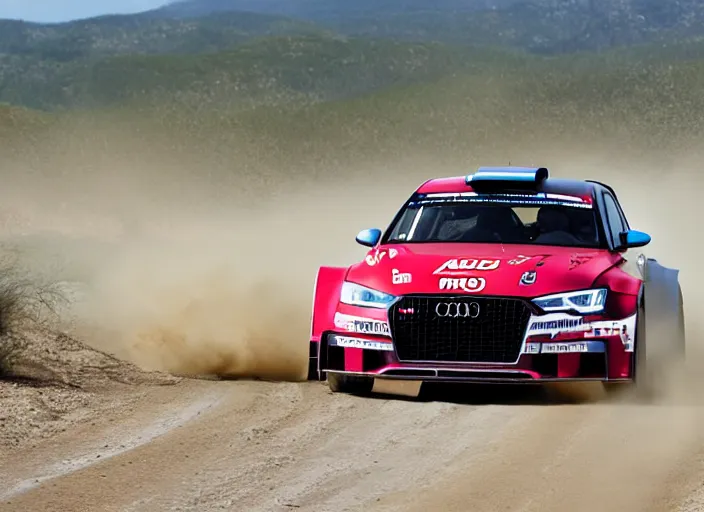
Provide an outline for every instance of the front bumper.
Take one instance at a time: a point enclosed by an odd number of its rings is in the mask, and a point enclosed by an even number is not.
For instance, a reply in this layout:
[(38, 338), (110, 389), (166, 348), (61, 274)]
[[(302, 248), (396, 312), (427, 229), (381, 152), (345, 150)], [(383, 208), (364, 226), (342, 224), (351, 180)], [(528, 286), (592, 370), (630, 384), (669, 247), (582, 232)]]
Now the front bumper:
[(545, 316), (537, 317), (529, 323), (517, 361), (510, 363), (484, 363), (428, 361), (401, 361), (390, 333), (362, 333), (340, 328), (340, 324), (322, 334), (319, 340), (311, 341), (311, 378), (324, 379), (327, 372), (387, 379), (447, 382), (498, 383), (533, 383), (575, 381), (625, 382), (633, 380), (634, 352), (634, 341), (631, 336), (635, 329), (635, 316), (621, 320), (593, 320), (575, 327), (570, 321), (559, 323), (567, 315), (559, 315), (557, 322), (546, 324)]

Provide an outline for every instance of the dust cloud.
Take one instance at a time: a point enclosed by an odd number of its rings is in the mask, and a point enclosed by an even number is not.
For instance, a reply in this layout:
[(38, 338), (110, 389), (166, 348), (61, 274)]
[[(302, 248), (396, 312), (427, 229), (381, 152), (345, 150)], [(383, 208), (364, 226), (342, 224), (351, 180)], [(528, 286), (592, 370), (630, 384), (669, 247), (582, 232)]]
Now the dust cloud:
[(199, 219), (179, 219), (174, 229), (160, 228), (122, 238), (108, 257), (94, 264), (83, 301), (73, 307), (81, 326), (92, 325), (102, 339), (96, 342), (146, 368), (188, 375), (212, 374), (290, 380), (304, 379), (307, 369), (309, 327), (315, 270), (309, 243), (290, 222), (295, 212), (272, 208), (268, 213), (254, 209), (214, 213)]
[[(36, 250), (49, 272), (63, 274), (79, 289), (67, 317), (71, 317), (70, 328), (89, 344), (150, 369), (185, 375), (211, 375), (297, 381), (306, 378), (313, 292), (316, 273), (319, 265), (349, 265), (365, 253), (354, 241), (357, 231), (388, 219), (410, 190), (392, 190), (380, 179), (370, 193), (367, 183), (321, 186), (306, 178), (290, 189), (277, 184), (267, 188), (255, 183), (241, 183), (227, 191), (228, 200), (216, 200), (222, 185), (181, 178), (180, 194), (168, 189), (167, 170), (144, 166), (132, 168), (122, 180), (115, 177), (126, 171), (115, 163), (85, 181), (66, 178), (73, 184), (62, 184), (62, 201), (58, 205), (41, 196), (41, 188), (31, 183), (15, 184), (12, 196), (30, 198), (26, 203), (14, 205), (25, 221), (17, 232), (39, 233)], [(140, 184), (138, 173), (149, 174), (149, 180)], [(260, 188), (253, 199), (248, 185)], [(389, 195), (395, 199), (386, 204), (379, 206)]]

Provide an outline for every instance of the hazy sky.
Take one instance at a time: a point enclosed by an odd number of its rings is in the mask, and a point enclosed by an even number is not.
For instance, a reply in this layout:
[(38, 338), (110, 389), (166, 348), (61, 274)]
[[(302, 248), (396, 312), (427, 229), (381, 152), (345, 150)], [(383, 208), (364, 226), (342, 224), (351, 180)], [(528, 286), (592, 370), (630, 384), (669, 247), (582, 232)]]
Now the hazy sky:
[(129, 13), (142, 11), (169, 3), (169, 0), (0, 0), (0, 18), (24, 19), (29, 21), (50, 22), (63, 21), (105, 14), (118, 13)]

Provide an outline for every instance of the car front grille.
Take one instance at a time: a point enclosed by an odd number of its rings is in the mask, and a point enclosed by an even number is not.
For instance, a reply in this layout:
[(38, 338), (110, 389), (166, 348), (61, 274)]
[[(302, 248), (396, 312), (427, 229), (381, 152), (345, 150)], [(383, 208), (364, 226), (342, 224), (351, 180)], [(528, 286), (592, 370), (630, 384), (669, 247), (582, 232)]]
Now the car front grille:
[(525, 331), (532, 312), (524, 300), (507, 298), (433, 295), (429, 296), (405, 296), (395, 303), (389, 311), (390, 328), (399, 360), (404, 361), (495, 363), (514, 363), (518, 359)]

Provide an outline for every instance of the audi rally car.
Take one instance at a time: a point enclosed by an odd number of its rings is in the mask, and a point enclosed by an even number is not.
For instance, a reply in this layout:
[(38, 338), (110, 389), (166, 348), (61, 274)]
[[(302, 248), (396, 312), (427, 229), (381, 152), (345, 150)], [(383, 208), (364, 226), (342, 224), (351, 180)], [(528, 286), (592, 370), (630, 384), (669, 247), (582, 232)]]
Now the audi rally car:
[(678, 271), (661, 265), (643, 251), (652, 239), (648, 234), (631, 229), (613, 188), (599, 182), (550, 178), (547, 168), (481, 168), (473, 175), (429, 180), (420, 186), (399, 211), (385, 232), (372, 228), (359, 233), (355, 241), (370, 248), (364, 260), (347, 268), (320, 267), (315, 285), (310, 350), (310, 379), (327, 380), (332, 391), (370, 391), (376, 379), (510, 383), (537, 383), (561, 381), (601, 381), (608, 385), (638, 382), (645, 377), (645, 364), (661, 357), (684, 354), (684, 319)]

